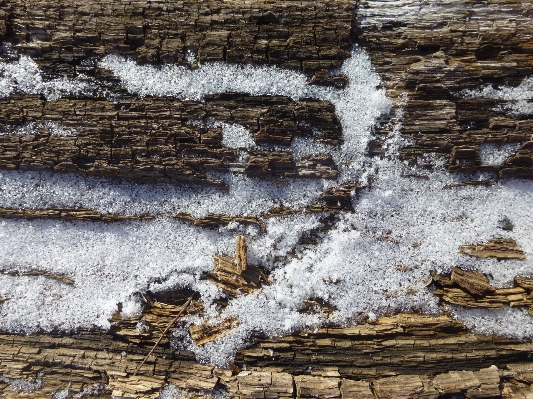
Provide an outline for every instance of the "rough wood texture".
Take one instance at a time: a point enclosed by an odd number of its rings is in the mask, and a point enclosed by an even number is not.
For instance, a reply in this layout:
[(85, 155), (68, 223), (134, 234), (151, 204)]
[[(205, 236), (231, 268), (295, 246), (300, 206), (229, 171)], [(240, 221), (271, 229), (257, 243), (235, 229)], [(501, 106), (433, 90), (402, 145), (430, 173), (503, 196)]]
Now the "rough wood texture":
[(465, 271), (455, 267), (450, 275), (441, 275), (433, 274), (432, 279), (438, 289), (433, 290), (433, 294), (438, 296), (445, 302), (470, 308), (502, 309), (504, 306), (517, 307), (527, 307), (531, 308), (533, 304), (533, 278), (525, 277), (515, 277), (515, 287), (497, 289), (491, 286), (487, 277), (478, 272), (472, 271)]
[[(402, 134), (414, 140), (414, 144), (401, 150), (404, 158), (415, 164), (419, 156), (434, 152), (449, 157), (448, 170), (466, 173), (485, 171), (497, 173), (502, 178), (516, 177), (533, 178), (531, 154), (531, 134), (533, 123), (531, 116), (516, 118), (495, 109), (505, 101), (479, 98), (467, 99), (458, 94), (465, 89), (476, 89), (490, 84), (517, 87), (524, 78), (533, 74), (532, 34), (533, 30), (533, 6), (532, 2), (499, 0), (488, 2), (444, 0), (432, 6), (417, 0), (404, 0), (392, 3), (375, 0), (363, 0), (358, 3), (356, 33), (361, 46), (370, 54), (373, 64), (383, 79), (391, 99), (405, 93), (409, 99), (404, 108)], [(478, 146), (488, 143), (522, 143), (521, 149), (501, 165), (481, 165)], [(373, 147), (376, 154), (380, 153), (380, 138)]]
[[(206, 60), (273, 65), (303, 72), (313, 84), (343, 87), (347, 82), (344, 76), (332, 76), (328, 71), (341, 65), (356, 42), (368, 52), (392, 99), (407, 93), (401, 133), (415, 142), (401, 150), (403, 158), (415, 164), (419, 156), (435, 152), (447, 157), (450, 172), (491, 172), (495, 178), (533, 178), (532, 116), (516, 118), (496, 110), (504, 101), (460, 96), (462, 89), (474, 89), (488, 84), (516, 86), (533, 73), (533, 5), (528, 1), (503, 0), (487, 1), (441, 0), (435, 9), (417, 0), (392, 2), (372, 0), (350, 1), (122, 1), (104, 2), (0, 0), (0, 40), (17, 46), (21, 53), (35, 56), (46, 77), (91, 75), (121, 99), (115, 103), (96, 94), (47, 102), (40, 97), (15, 95), (0, 101), (0, 129), (4, 131), (33, 123), (40, 126), (38, 134), (28, 136), (0, 135), (0, 168), (131, 178), (139, 182), (198, 183), (223, 187), (222, 182), (206, 178), (209, 171), (235, 171), (262, 178), (292, 177), (333, 178), (338, 174), (331, 157), (317, 156), (296, 162), (289, 152), (252, 153), (247, 163), (240, 162), (235, 151), (221, 145), (221, 128), (207, 125), (209, 120), (242, 124), (251, 130), (257, 143), (287, 146), (296, 135), (313, 135), (313, 127), (323, 132), (316, 140), (338, 146), (343, 136), (331, 103), (309, 99), (296, 102), (284, 97), (254, 97), (230, 93), (206, 98), (204, 103), (163, 98), (138, 98), (124, 92), (108, 72), (98, 68), (95, 61), (107, 54), (130, 56), (142, 63), (174, 63), (195, 68)], [(234, 366), (226, 370), (198, 363), (190, 352), (170, 349), (166, 338), (135, 377), (133, 373), (165, 327), (176, 315), (191, 292), (148, 293), (144, 315), (124, 321), (115, 316), (111, 331), (24, 335), (0, 333), (0, 398), (38, 398), (72, 396), (155, 398), (166, 384), (173, 384), (192, 397), (204, 397), (219, 388), (233, 398), (453, 398), (531, 398), (533, 344), (502, 337), (476, 336), (448, 316), (394, 315), (347, 328), (332, 327), (276, 339), (255, 336), (252, 346), (237, 353)], [(487, 279), (477, 273), (455, 270), (453, 276), (433, 276), (437, 294), (446, 302), (472, 307), (532, 306), (533, 279), (517, 276), (514, 288), (499, 290), (487, 285)], [(131, 216), (112, 217), (90, 210), (0, 210), (2, 217), (92, 220), (117, 220)], [(351, 209), (351, 193), (360, 186), (347, 185), (329, 189), (308, 213)], [(520, 148), (500, 165), (482, 165), (479, 146), (490, 144), (518, 143)], [(520, 250), (501, 241), (464, 250), (504, 258), (506, 254), (519, 255)], [(52, 120), (78, 130), (78, 137), (52, 137), (44, 122)], [(221, 214), (195, 219), (188, 215), (176, 215), (195, 224), (211, 227), (234, 220)], [(389, 132), (386, 122), (368, 149), (371, 155), (383, 156), (383, 142)], [(444, 188), (492, 184), (490, 180), (476, 180)], [(199, 300), (186, 310), (191, 314), (203, 311)], [(333, 223), (326, 214), (319, 229), (326, 231)], [(264, 217), (293, 213), (280, 207)], [(410, 6), (401, 18), (390, 10)], [(262, 223), (255, 218), (239, 218), (239, 222)], [(223, 333), (203, 330), (208, 337)], [(304, 240), (316, 240), (312, 231)]]
[(341, 0), (327, 1), (277, 1), (259, 0), (252, 3), (232, 0), (224, 2), (212, 1), (202, 2), (192, 1), (162, 2), (116, 0), (112, 5), (103, 1), (88, 3), (74, 0), (51, 2), (44, 0), (20, 1), (2, 1), (0, 10), (4, 16), (0, 37), (20, 44), (24, 52), (42, 59), (42, 64), (47, 65), (52, 73), (76, 73), (84, 66), (90, 74), (95, 69), (80, 62), (116, 53), (132, 57), (143, 63), (166, 63), (191, 64), (213, 61), (267, 63), (291, 69), (302, 70), (318, 83), (332, 84), (333, 80), (329, 75), (329, 69), (339, 67), (343, 59), (347, 58), (351, 47), (350, 33), (354, 17), (354, 2)]
[[(237, 353), (237, 360), (232, 369), (222, 369), (197, 363), (191, 353), (182, 350), (172, 351), (167, 344), (158, 347), (136, 375), (132, 375), (161, 333), (148, 321), (148, 329), (134, 334), (130, 329), (131, 321), (119, 321), (115, 327), (116, 334), (124, 327), (129, 333), (117, 335), (86, 332), (65, 336), (53, 334), (26, 336), (0, 333), (0, 390), (5, 398), (50, 398), (53, 393), (68, 389), (71, 396), (92, 390), (95, 397), (117, 397), (154, 398), (167, 383), (174, 384), (191, 397), (202, 397), (217, 389), (226, 391), (231, 398), (443, 398), (453, 394), (465, 394), (467, 398), (492, 398), (496, 397), (521, 398), (532, 393), (528, 385), (533, 382), (533, 368), (528, 360), (533, 352), (533, 344), (510, 339), (478, 336), (468, 332), (461, 324), (446, 316), (401, 315), (380, 318), (375, 322), (347, 328), (328, 328), (273, 340), (257, 337), (257, 345)], [(147, 321), (155, 318), (149, 315), (157, 309), (157, 320), (174, 318), (170, 312), (163, 316), (160, 308), (148, 308), (144, 316)], [(166, 305), (168, 309), (178, 309), (182, 307)], [(28, 394), (20, 386), (33, 389)]]
[[(14, 96), (0, 100), (0, 131), (5, 132), (32, 123), (39, 127), (36, 134), (22, 136), (14, 134), (0, 135), (0, 169), (41, 170), (90, 175), (126, 178), (145, 183), (195, 183), (221, 185), (221, 181), (208, 180), (204, 172), (237, 170), (256, 177), (317, 177), (334, 178), (338, 174), (331, 157), (312, 156), (296, 161), (290, 152), (253, 152), (246, 163), (239, 162), (238, 151), (222, 146), (222, 127), (202, 126), (205, 121), (240, 124), (249, 128), (258, 144), (289, 145), (295, 135), (309, 135), (314, 127), (324, 133), (316, 139), (328, 143), (339, 143), (342, 133), (332, 105), (323, 101), (307, 100), (296, 102), (284, 97), (253, 97), (236, 94), (210, 96), (203, 102), (184, 102), (169, 98), (155, 98), (143, 99), (127, 97), (114, 102), (96, 98), (80, 99), (62, 99), (50, 103), (37, 96)], [(45, 123), (53, 120), (64, 128), (76, 131), (78, 136), (52, 136)]]
[(484, 258), (493, 257), (499, 259), (525, 259), (526, 257), (524, 252), (514, 240), (510, 239), (494, 238), (487, 243), (474, 245), (464, 245), (459, 248), (459, 251), (472, 256)]

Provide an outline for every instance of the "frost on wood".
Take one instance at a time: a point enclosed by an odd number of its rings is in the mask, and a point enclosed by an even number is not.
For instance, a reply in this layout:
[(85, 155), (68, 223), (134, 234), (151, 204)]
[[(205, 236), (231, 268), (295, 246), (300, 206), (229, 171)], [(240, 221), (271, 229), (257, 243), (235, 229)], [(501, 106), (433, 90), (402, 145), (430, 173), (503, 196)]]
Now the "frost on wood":
[[(453, 314), (484, 333), (503, 331), (494, 320), (504, 320), (514, 327), (504, 334), (520, 337), (532, 337), (528, 313), (518, 308), (529, 305), (525, 288), (510, 287), (515, 276), (532, 275), (532, 183), (506, 177), (531, 177), (533, 161), (527, 113), (509, 115), (490, 109), (494, 114), (478, 119), (480, 98), (529, 104), (529, 83), (507, 85), (465, 98), (454, 87), (458, 69), (467, 80), (470, 62), (476, 71), (488, 72), (487, 49), (468, 60), (453, 58), (447, 45), (467, 46), (478, 41), (478, 24), (493, 30), (495, 4), (463, 5), (469, 16), (442, 1), (423, 8), (418, 1), (384, 2), (361, 1), (358, 15), (362, 17), (360, 37), (369, 53), (356, 46), (330, 74), (322, 65), (308, 72), (269, 64), (206, 62), (200, 49), (187, 48), (184, 57), (191, 65), (152, 65), (150, 33), (142, 27), (143, 48), (133, 50), (139, 62), (120, 54), (99, 57), (95, 70), (101, 77), (86, 83), (45, 77), (45, 63), (25, 56), (2, 64), (2, 113), (40, 121), (5, 131), (3, 167), (16, 170), (1, 171), (0, 206), (11, 219), (0, 221), (0, 264), (1, 328), (12, 332), (67, 331), (83, 328), (111, 328), (111, 318), (118, 313), (125, 318), (142, 317), (146, 293), (188, 289), (199, 293), (203, 302), (202, 312), (190, 314), (174, 335), (184, 337), (180, 347), (194, 352), (200, 360), (226, 365), (254, 333), (275, 337), (332, 323), (344, 325), (402, 310), (439, 313), (441, 300), (470, 309), (451, 307)], [(187, 332), (212, 320), (229, 320), (238, 319), (238, 327), (206, 333), (211, 339), (199, 345)], [(425, 285), (431, 273), (450, 276), (450, 285), (428, 290)], [(245, 263), (242, 255), (232, 256), (235, 235), (246, 237), (248, 250)], [(255, 269), (267, 276), (270, 284), (247, 286), (246, 274)], [(405, 46), (394, 37), (399, 28), (414, 45), (413, 56), (403, 58)], [(280, 18), (267, 13), (245, 28), (263, 29)], [(139, 383), (116, 373), (113, 379), (117, 392)], [(57, 112), (76, 125), (42, 127)], [(298, 379), (300, 392), (312, 392), (315, 379)], [(474, 32), (475, 40), (454, 41), (455, 32)], [(166, 129), (175, 134), (173, 147), (157, 134)], [(108, 177), (123, 177), (160, 184), (144, 186)], [(528, 24), (526, 11), (505, 23)], [(494, 309), (493, 317), (474, 309), (479, 303)], [(282, 116), (314, 114), (315, 127), (304, 118)], [(101, 134), (101, 126), (113, 125), (113, 135)], [(212, 186), (176, 185), (184, 182), (208, 182)], [(257, 107), (224, 107), (256, 101)], [(408, 30), (415, 18), (424, 29)], [(97, 43), (109, 36), (96, 34), (89, 39)], [(386, 393), (391, 381), (381, 381), (380, 389)], [(144, 331), (145, 323), (139, 319), (134, 330)], [(97, 147), (91, 139), (97, 136), (103, 141)], [(419, 381), (413, 378), (413, 390), (418, 392)], [(52, 276), (66, 276), (73, 285)], [(308, 48), (304, 36), (297, 46)], [(222, 58), (232, 59), (232, 48)], [(472, 175), (450, 175), (449, 170)], [(436, 151), (447, 159), (427, 154)], [(161, 48), (162, 59), (171, 56)]]
[[(4, 328), (14, 331), (73, 329), (81, 326), (109, 328), (109, 319), (120, 302), (123, 309), (141, 310), (142, 300), (134, 293), (184, 287), (200, 292), (206, 308), (205, 315), (188, 322), (198, 325), (214, 317), (238, 317), (239, 328), (199, 347), (192, 342), (185, 345), (203, 359), (224, 365), (254, 331), (275, 335), (318, 326), (327, 321), (342, 323), (373, 314), (405, 309), (438, 312), (438, 301), (424, 286), (430, 271), (439, 268), (446, 272), (456, 265), (473, 265), (471, 258), (456, 252), (461, 244), (491, 239), (503, 215), (515, 224), (513, 231), (501, 230), (505, 237), (515, 239), (526, 255), (532, 251), (531, 243), (522, 239), (531, 235), (530, 211), (525, 205), (502, 209), (501, 203), (527, 204), (530, 200), (530, 182), (500, 181), (488, 187), (460, 186), (464, 178), (447, 174), (439, 165), (441, 159), (428, 157), (426, 161), (435, 165), (433, 172), (404, 165), (394, 153), (382, 159), (367, 157), (365, 147), (371, 138), (376, 117), (387, 111), (390, 104), (376, 88), (380, 82), (364, 53), (356, 49), (343, 70), (351, 82), (343, 91), (307, 86), (276, 86), (280, 94), (295, 95), (291, 90), (301, 90), (331, 101), (343, 126), (343, 143), (331, 151), (340, 171), (336, 184), (361, 186), (371, 180), (371, 188), (348, 191), (347, 200), (354, 213), (339, 214), (332, 228), (320, 230), (324, 223), (318, 214), (278, 215), (263, 220), (265, 231), (236, 221), (216, 230), (204, 230), (198, 226), (166, 218), (124, 221), (109, 225), (98, 223), (6, 220), (1, 222), (5, 241), (20, 243), (1, 255), (13, 272), (32, 266), (41, 270), (67, 275), (80, 284), (66, 288), (43, 276), (0, 276), (5, 281), (0, 296), (8, 298), (2, 306)], [(303, 184), (289, 179), (278, 183), (237, 175), (221, 176), (229, 185), (228, 195), (209, 188), (155, 186), (151, 188), (97, 178), (81, 179), (75, 176), (28, 172), (3, 172), (3, 203), (22, 208), (70, 207), (79, 206), (104, 214), (160, 214), (164, 212), (188, 212), (194, 217), (204, 217), (212, 213), (261, 216), (280, 205), (296, 210), (315, 203), (331, 184), (319, 181)], [(218, 286), (200, 276), (213, 271), (213, 254), (232, 254), (235, 234), (246, 236), (248, 244), (247, 263), (269, 270), (271, 284), (244, 296), (238, 287), (223, 289), (238, 279), (231, 276)], [(495, 285), (505, 285), (517, 275), (531, 273), (531, 264), (512, 260), (505, 270), (489, 259), (474, 263), (479, 270), (493, 275)], [(40, 314), (37, 322), (33, 309), (34, 301), (44, 301), (54, 312)], [(307, 232), (315, 230), (321, 239), (316, 246), (303, 245)], [(226, 296), (225, 292), (233, 296), (222, 311), (217, 310), (216, 301)], [(307, 313), (309, 297), (321, 304)], [(33, 251), (19, 251), (27, 242), (32, 242)], [(277, 70), (269, 72), (278, 80)], [(243, 72), (233, 66), (232, 73)], [(145, 68), (129, 63), (130, 68)]]

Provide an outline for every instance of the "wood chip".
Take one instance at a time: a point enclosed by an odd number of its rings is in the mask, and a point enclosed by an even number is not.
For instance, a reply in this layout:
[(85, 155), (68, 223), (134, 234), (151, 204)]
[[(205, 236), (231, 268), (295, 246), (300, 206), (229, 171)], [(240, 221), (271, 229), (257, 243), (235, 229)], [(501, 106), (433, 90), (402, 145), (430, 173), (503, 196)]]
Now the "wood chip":
[(524, 251), (517, 244), (513, 239), (492, 238), (487, 244), (465, 245), (459, 247), (459, 252), (476, 257), (485, 258), (491, 257), (499, 259), (517, 259), (522, 260), (526, 258)]
[(199, 325), (190, 325), (189, 332), (194, 342), (197, 346), (210, 342), (227, 335), (236, 330), (240, 324), (236, 317), (232, 317), (221, 320), (211, 320)]
[(523, 288), (527, 290), (533, 290), (533, 278), (531, 277), (515, 277), (515, 281), (514, 279), (516, 285)]
[(259, 288), (264, 284), (269, 284), (268, 278), (260, 268), (247, 264), (247, 247), (244, 237), (238, 236), (236, 240), (236, 254), (235, 258), (221, 254), (214, 255), (215, 265), (214, 271), (208, 274), (207, 279), (231, 295), (236, 296), (249, 293)]
[(477, 295), (481, 295), (485, 293), (494, 291), (494, 288), (490, 285), (489, 281), (486, 276), (481, 273), (474, 271), (467, 271), (457, 268), (453, 268), (451, 275), (451, 281), (455, 283), (466, 290), (472, 294)]

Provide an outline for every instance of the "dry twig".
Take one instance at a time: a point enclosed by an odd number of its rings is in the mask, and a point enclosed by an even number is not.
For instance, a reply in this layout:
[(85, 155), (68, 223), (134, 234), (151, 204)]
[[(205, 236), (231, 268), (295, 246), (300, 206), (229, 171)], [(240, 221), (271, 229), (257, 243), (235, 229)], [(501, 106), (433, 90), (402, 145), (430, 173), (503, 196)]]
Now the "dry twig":
[(188, 298), (188, 299), (180, 311), (176, 316), (167, 326), (148, 354), (146, 356), (141, 363), (137, 368), (133, 374), (134, 377), (136, 374), (156, 348), (162, 339), (170, 328), (177, 320), (183, 313), (192, 301), (193, 297), (192, 296)]

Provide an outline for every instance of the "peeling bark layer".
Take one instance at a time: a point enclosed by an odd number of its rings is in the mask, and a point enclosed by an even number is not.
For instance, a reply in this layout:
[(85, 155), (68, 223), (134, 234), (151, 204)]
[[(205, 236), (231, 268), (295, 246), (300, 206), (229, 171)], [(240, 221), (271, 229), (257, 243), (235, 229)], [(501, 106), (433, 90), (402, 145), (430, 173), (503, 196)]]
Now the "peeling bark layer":
[[(148, 329), (142, 332), (130, 328), (136, 320), (118, 321), (111, 334), (83, 332), (67, 336), (52, 334), (24, 335), (0, 334), (0, 370), (3, 375), (0, 387), (5, 398), (49, 398), (55, 392), (68, 389), (71, 396), (93, 389), (96, 397), (119, 397), (154, 398), (168, 384), (173, 384), (192, 397), (203, 397), (218, 389), (227, 392), (231, 398), (270, 398), (443, 398), (453, 394), (464, 394), (468, 398), (492, 398), (496, 397), (521, 398), (532, 393), (529, 386), (533, 379), (533, 369), (529, 360), (533, 353), (533, 344), (505, 338), (476, 336), (448, 316), (426, 316), (407, 314), (380, 318), (375, 322), (347, 328), (327, 328), (278, 339), (256, 338), (257, 345), (238, 352), (235, 364), (230, 370), (197, 363), (190, 352), (169, 350), (167, 342), (157, 348), (135, 376), (132, 375), (161, 333), (154, 324), (164, 326), (182, 307), (157, 303), (143, 315)], [(15, 380), (40, 381), (30, 393), (18, 390)], [(188, 311), (194, 312), (199, 309), (193, 305)]]

